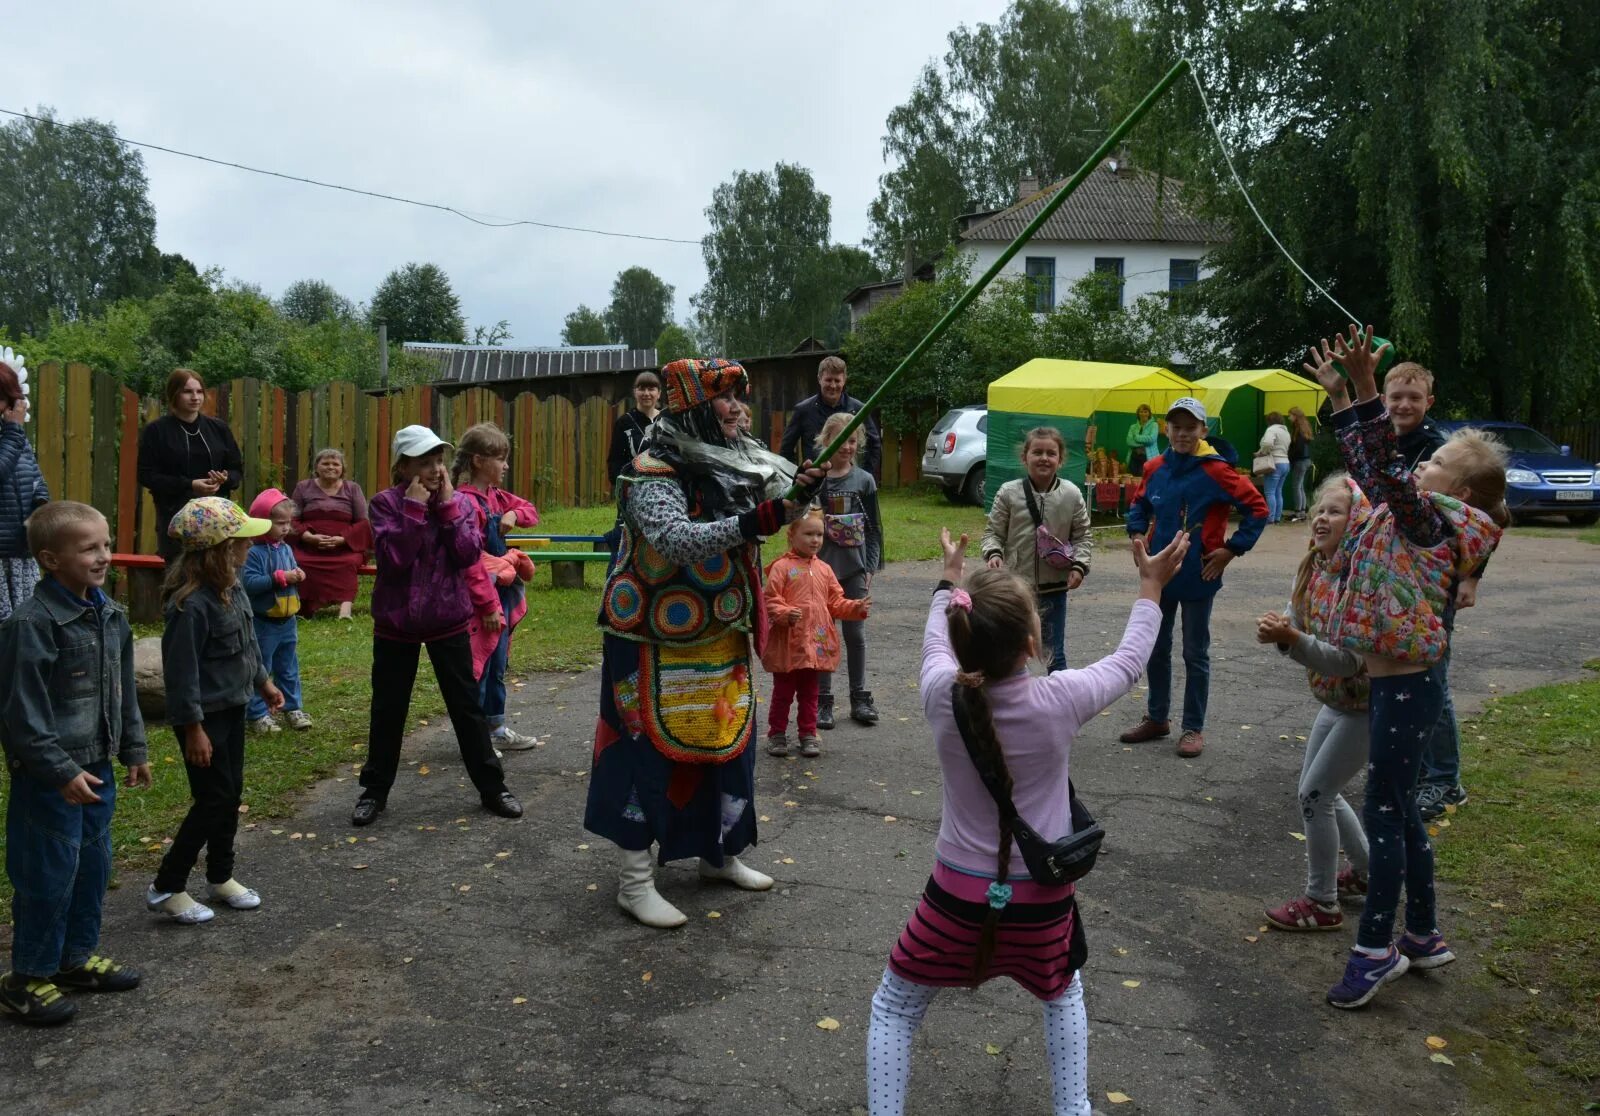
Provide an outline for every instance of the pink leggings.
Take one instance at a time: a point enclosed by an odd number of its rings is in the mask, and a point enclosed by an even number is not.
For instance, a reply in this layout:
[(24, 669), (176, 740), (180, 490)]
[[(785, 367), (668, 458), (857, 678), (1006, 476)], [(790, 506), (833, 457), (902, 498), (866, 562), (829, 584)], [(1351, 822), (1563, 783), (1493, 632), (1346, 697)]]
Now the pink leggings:
[(773, 673), (773, 691), (769, 713), (769, 735), (782, 735), (787, 731), (791, 701), (798, 697), (798, 732), (801, 737), (816, 736), (817, 729), (819, 672), (813, 668)]

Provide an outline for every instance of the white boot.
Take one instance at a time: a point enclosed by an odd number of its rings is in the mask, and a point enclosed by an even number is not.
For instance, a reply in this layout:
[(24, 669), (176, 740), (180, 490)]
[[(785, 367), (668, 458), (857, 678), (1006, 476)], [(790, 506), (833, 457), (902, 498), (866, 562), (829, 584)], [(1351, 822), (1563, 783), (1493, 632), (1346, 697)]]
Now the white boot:
[(619, 907), (641, 923), (656, 928), (674, 928), (684, 925), (688, 917), (659, 895), (652, 880), (652, 856), (648, 849), (640, 851), (622, 850), (622, 863), (617, 900)]
[(745, 890), (762, 891), (772, 888), (774, 882), (773, 878), (751, 868), (740, 861), (734, 856), (726, 856), (722, 868), (714, 867), (702, 858), (699, 863), (699, 874), (703, 880), (726, 882)]

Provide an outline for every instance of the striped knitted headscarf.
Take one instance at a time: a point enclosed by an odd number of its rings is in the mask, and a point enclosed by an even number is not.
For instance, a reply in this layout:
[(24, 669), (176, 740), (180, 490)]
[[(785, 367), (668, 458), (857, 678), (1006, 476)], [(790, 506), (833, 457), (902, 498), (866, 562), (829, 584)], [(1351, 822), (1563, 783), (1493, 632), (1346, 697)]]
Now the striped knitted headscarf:
[(682, 359), (668, 364), (660, 370), (664, 384), (666, 410), (671, 413), (680, 414), (705, 403), (732, 387), (742, 394), (748, 390), (748, 377), (742, 365), (734, 361), (713, 358), (704, 360), (696, 359)]

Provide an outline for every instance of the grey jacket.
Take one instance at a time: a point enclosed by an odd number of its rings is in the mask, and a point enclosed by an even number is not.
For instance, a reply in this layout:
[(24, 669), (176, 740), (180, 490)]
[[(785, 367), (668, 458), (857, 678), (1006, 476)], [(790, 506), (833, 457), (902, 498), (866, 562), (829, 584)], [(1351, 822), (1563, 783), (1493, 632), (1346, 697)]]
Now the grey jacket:
[(74, 599), (50, 577), (0, 627), (0, 677), (6, 681), (0, 701), (0, 738), (9, 768), (55, 787), (65, 786), (90, 764), (106, 762), (113, 754), (129, 768), (147, 762), (145, 727), (138, 707), (134, 673), (132, 632), (123, 607), (105, 598), (97, 610)]
[(24, 528), (25, 521), (32, 512), (49, 500), (49, 493), (41, 474), (36, 457), (26, 438), (21, 425), (9, 422), (0, 422), (0, 558), (24, 558), (30, 555)]
[(267, 680), (254, 631), (250, 601), (244, 587), (237, 581), (226, 604), (210, 586), (200, 587), (177, 606), (169, 601), (165, 610), (165, 627), (162, 638), (163, 666), (169, 723), (175, 727), (203, 722), (206, 713), (242, 706)]

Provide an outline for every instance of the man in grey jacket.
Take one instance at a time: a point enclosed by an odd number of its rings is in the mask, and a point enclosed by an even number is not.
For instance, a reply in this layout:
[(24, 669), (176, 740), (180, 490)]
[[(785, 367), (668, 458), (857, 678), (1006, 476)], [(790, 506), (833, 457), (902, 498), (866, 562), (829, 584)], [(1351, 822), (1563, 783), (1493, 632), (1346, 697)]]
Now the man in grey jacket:
[[(792, 411), (780, 443), (779, 455), (791, 461), (801, 462), (813, 456), (812, 447), (827, 419), (836, 413), (858, 414), (864, 403), (845, 393), (847, 371), (845, 362), (837, 356), (828, 356), (820, 362), (818, 372), (819, 393), (797, 403)], [(869, 416), (861, 426), (866, 434), (866, 442), (859, 465), (878, 479), (882, 453), (881, 434), (875, 420)]]

